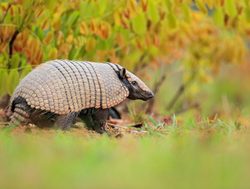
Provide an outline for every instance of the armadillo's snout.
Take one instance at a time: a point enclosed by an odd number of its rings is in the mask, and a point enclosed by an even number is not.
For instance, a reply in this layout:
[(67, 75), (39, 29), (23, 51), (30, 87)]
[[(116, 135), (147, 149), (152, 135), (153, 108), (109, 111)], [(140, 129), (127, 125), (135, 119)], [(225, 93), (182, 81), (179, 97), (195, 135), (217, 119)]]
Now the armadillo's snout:
[(154, 93), (151, 91), (149, 92), (148, 93), (148, 99), (150, 99), (154, 97)]
[(146, 91), (143, 96), (143, 100), (146, 101), (154, 97), (154, 93), (151, 91)]

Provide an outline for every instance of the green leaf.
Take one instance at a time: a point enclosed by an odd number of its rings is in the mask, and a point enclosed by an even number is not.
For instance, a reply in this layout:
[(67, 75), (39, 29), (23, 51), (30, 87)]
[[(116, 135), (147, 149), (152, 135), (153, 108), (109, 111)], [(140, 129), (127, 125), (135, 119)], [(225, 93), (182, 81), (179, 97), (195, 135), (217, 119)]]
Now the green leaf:
[(226, 0), (225, 3), (225, 7), (227, 14), (231, 16), (231, 17), (235, 17), (237, 15), (237, 11), (236, 7), (235, 2), (234, 0)]
[(176, 21), (176, 19), (172, 11), (168, 14), (168, 23), (170, 28), (175, 28), (177, 24)]
[(8, 78), (8, 74), (6, 69), (0, 69), (0, 95), (2, 95), (6, 94), (7, 90), (7, 86), (6, 83), (8, 82), (6, 82)]
[(27, 64), (23, 69), (20, 76), (20, 80), (24, 78), (32, 69), (31, 65), (29, 64)]
[(125, 66), (128, 66), (129, 69), (132, 69), (135, 64), (134, 63), (139, 61), (140, 57), (141, 57), (143, 52), (139, 50), (135, 50), (131, 52), (130, 52), (129, 56), (126, 57), (127, 62), (126, 60), (125, 62), (129, 63)]
[(156, 56), (159, 50), (159, 49), (154, 46), (150, 46), (148, 49), (148, 54), (150, 54), (152, 56)]
[(79, 18), (80, 14), (79, 11), (73, 11), (73, 13), (71, 13), (67, 21), (67, 26), (71, 27), (72, 25), (76, 23), (78, 18)]
[(18, 26), (20, 26), (22, 22), (23, 18), (22, 17), (22, 13), (21, 15), (19, 10), (23, 8), (19, 5), (14, 5), (16, 6), (12, 6), (13, 15), (15, 16), (12, 16), (13, 21), (13, 25), (14, 24)]
[(154, 1), (149, 1), (148, 14), (149, 17), (152, 22), (155, 23), (159, 21), (159, 14), (157, 8), (157, 7)]
[(12, 24), (12, 17), (10, 13), (7, 13), (4, 20), (4, 23), (8, 24)]
[(3, 16), (3, 11), (0, 7), (0, 18), (4, 17)]
[(213, 16), (214, 20), (215, 23), (219, 26), (223, 27), (224, 25), (224, 15), (222, 7), (217, 7), (219, 8), (216, 8)]
[(43, 40), (44, 39), (44, 35), (45, 33), (41, 28), (36, 26), (34, 30), (35, 30), (35, 33), (40, 40)]
[(131, 32), (128, 30), (122, 27), (118, 26), (117, 25), (114, 29), (116, 33), (117, 33), (121, 34), (124, 38), (125, 40), (129, 40), (131, 38), (130, 34), (131, 36)]
[(70, 51), (68, 57), (70, 59), (76, 59), (79, 53), (79, 49), (78, 49), (73, 46)]
[(199, 9), (200, 10), (205, 13), (207, 13), (207, 9), (204, 2), (201, 0), (197, 0), (195, 1), (197, 6)]
[(11, 68), (17, 68), (18, 66), (20, 61), (20, 57), (19, 53), (14, 53), (12, 57), (11, 58)]
[(23, 6), (26, 10), (30, 10), (34, 2), (34, 0), (26, 0), (23, 2)]
[(113, 48), (114, 46), (114, 37), (110, 36), (112, 37), (106, 38), (108, 39), (97, 38), (96, 43), (97, 41), (96, 48), (96, 49), (101, 50), (108, 50)]
[(7, 70), (5, 69), (1, 69), (0, 67), (0, 96), (4, 95), (5, 93), (6, 95), (6, 88), (5, 85), (6, 87), (7, 76), (8, 78)]
[(98, 13), (98, 11), (96, 11), (96, 7), (93, 3), (86, 1), (82, 1), (80, 5), (80, 13), (81, 19), (87, 19), (85, 20), (95, 17)]
[(139, 35), (144, 35), (146, 32), (147, 28), (145, 15), (142, 13), (140, 13), (132, 19), (132, 26), (135, 33)]
[(250, 8), (248, 7), (246, 7), (245, 12), (245, 17), (248, 22), (250, 22)]
[(48, 9), (53, 10), (54, 8), (55, 6), (56, 8), (57, 1), (49, 0), (44, 0), (45, 3), (44, 3)]
[(19, 81), (19, 74), (17, 70), (18, 69), (14, 69), (10, 70), (7, 81), (6, 80), (7, 86), (6, 85), (7, 89), (8, 94), (12, 94)]
[(5, 54), (7, 53), (3, 53), (1, 54), (0, 55), (0, 69), (3, 68), (7, 67), (6, 66), (6, 61), (7, 63), (6, 56)]
[(170, 11), (172, 10), (172, 4), (171, 0), (165, 0), (165, 3), (169, 12)]
[(100, 50), (104, 50), (107, 49), (107, 45), (106, 40), (98, 39), (97, 40), (96, 49)]
[[(99, 8), (98, 12), (100, 16), (104, 14), (107, 6), (108, 4), (106, 1), (100, 0), (98, 2), (97, 0), (98, 10)], [(111, 3), (110, 4), (111, 6)]]
[(182, 10), (184, 15), (184, 19), (189, 22), (191, 17), (190, 14), (190, 10), (188, 5), (184, 3), (182, 5)]
[(27, 64), (27, 60), (25, 56), (22, 56), (21, 58), (21, 62), (20, 67), (24, 67), (28, 66), (31, 67), (31, 65), (29, 64)]

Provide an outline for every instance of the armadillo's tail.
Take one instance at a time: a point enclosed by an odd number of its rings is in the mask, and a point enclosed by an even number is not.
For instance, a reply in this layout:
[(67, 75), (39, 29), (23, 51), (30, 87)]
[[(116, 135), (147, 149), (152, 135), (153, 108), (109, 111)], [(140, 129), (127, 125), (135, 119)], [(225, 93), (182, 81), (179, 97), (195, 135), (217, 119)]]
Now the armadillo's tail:
[(10, 119), (9, 125), (12, 126), (16, 126), (22, 124), (28, 124), (29, 122), (30, 117), (30, 113), (29, 112), (26, 104), (16, 104), (14, 108), (13, 112), (9, 113)]

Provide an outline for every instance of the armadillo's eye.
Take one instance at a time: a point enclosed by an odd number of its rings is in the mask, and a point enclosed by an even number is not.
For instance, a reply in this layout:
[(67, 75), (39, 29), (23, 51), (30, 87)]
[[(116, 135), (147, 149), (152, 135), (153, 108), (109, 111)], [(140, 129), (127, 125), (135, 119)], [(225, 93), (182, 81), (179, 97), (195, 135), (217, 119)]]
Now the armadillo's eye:
[(131, 84), (133, 85), (137, 85), (137, 82), (136, 81), (132, 81)]

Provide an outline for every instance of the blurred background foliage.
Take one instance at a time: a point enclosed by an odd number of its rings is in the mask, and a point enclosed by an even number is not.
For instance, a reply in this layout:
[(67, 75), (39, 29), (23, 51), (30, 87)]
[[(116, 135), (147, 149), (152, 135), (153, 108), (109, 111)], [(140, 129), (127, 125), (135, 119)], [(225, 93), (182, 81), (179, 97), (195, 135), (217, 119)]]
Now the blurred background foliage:
[[(67, 132), (50, 129), (40, 129), (31, 126), (15, 128), (12, 132), (0, 128), (0, 188), (155, 188), (243, 188), (249, 188), (249, 166), (250, 90), (249, 38), (250, 34), (250, 0), (92, 0), (0, 0), (0, 105), (5, 104), (20, 80), (36, 66), (50, 59), (72, 59), (104, 62), (108, 61), (121, 64), (141, 77), (149, 84), (156, 94), (155, 98), (148, 103), (130, 102), (128, 108), (132, 121), (136, 122), (147, 119), (142, 128), (133, 128), (135, 132), (125, 135), (119, 139), (105, 135), (97, 135), (83, 127), (71, 129)], [(4, 123), (1, 118), (4, 114), (0, 108), (0, 125)]]
[[(21, 78), (39, 64), (51, 59), (72, 59), (104, 62), (108, 61), (120, 64), (139, 75), (150, 85), (156, 94), (155, 100), (151, 101), (145, 110), (149, 113), (183, 112), (193, 108), (200, 111), (199, 106), (212, 107), (213, 111), (209, 115), (216, 114), (217, 96), (221, 104), (226, 102), (230, 96), (221, 100), (220, 90), (226, 87), (228, 78), (234, 74), (241, 76), (241, 71), (237, 72), (235, 68), (245, 70), (242, 66), (246, 62), (249, 54), (250, 18), (250, 4), (248, 0), (179, 0), (175, 1), (171, 0), (122, 0), (116, 1), (108, 0), (104, 1), (100, 0), (60, 0), (56, 1), (46, 0), (2, 0), (0, 6), (0, 96), (11, 94)], [(206, 87), (216, 79), (221, 82), (214, 85), (211, 90)], [(228, 74), (226, 80), (223, 76), (221, 81), (218, 76), (223, 72)], [(132, 109), (138, 106), (131, 104)], [(210, 103), (204, 102), (207, 98)], [(228, 67), (231, 72), (227, 73)], [(239, 88), (238, 83), (234, 86)]]

